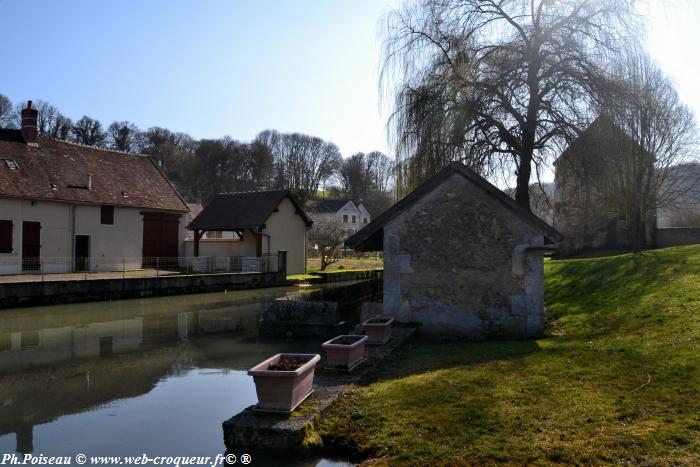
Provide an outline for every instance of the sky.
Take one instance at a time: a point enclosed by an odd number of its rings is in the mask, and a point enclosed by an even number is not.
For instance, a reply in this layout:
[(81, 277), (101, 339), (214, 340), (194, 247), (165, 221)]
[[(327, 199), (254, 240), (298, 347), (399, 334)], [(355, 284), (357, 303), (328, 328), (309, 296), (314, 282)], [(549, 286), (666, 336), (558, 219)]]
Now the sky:
[[(345, 157), (360, 151), (379, 150), (390, 153), (386, 137), (387, 109), (380, 107), (378, 80), (381, 44), (378, 28), (383, 15), (400, 4), (400, 0), (100, 0), (66, 0), (59, 2), (36, 0), (0, 0), (0, 52), (4, 64), (0, 78), (0, 92), (16, 102), (32, 99), (44, 99), (75, 120), (86, 114), (107, 124), (117, 120), (129, 120), (142, 128), (160, 126), (201, 138), (216, 138), (226, 135), (246, 142), (265, 129), (312, 134), (336, 143)], [(650, 52), (676, 83), (682, 99), (700, 115), (700, 27), (700, 0), (651, 0), (639, 9), (650, 20), (647, 41)]]

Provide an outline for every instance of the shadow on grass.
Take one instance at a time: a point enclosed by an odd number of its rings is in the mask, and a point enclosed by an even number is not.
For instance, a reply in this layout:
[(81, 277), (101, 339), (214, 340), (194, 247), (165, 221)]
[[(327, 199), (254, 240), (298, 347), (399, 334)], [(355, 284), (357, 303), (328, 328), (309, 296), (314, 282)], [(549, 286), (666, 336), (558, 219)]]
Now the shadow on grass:
[[(544, 340), (438, 344), (420, 343), (405, 354), (398, 367), (385, 370), (375, 382), (363, 388), (364, 398), (346, 411), (345, 416), (358, 425), (353, 429), (365, 436), (365, 441), (375, 453), (388, 452), (394, 462), (422, 463), (434, 459), (466, 459), (489, 462), (530, 462), (599, 463), (608, 461), (612, 451), (617, 459), (630, 459), (632, 463), (640, 462), (648, 456), (693, 448), (693, 417), (700, 409), (700, 392), (696, 386), (695, 362), (687, 360), (688, 354), (670, 358), (660, 351), (637, 348), (636, 342), (590, 342), (577, 337)], [(663, 445), (658, 439), (678, 439), (676, 444)]]
[[(490, 341), (459, 341), (443, 342), (427, 341), (418, 339), (410, 344), (409, 348), (383, 366), (383, 370), (375, 376), (383, 380), (392, 379), (398, 379), (408, 376), (429, 371), (485, 364), (495, 360), (515, 360), (541, 351), (537, 340)], [(402, 357), (406, 355), (410, 356), (407, 360)]]
[(418, 341), (386, 366), (372, 381), (357, 390), (358, 397), (348, 397), (327, 421), (323, 435), (353, 445), (392, 464), (421, 465), (435, 463), (449, 465), (504, 463), (513, 464), (602, 464), (695, 465), (700, 457), (700, 353), (700, 318), (697, 313), (699, 300), (700, 248), (690, 247), (633, 255), (566, 261), (547, 261), (547, 309), (561, 320), (567, 335), (537, 340), (433, 343)]

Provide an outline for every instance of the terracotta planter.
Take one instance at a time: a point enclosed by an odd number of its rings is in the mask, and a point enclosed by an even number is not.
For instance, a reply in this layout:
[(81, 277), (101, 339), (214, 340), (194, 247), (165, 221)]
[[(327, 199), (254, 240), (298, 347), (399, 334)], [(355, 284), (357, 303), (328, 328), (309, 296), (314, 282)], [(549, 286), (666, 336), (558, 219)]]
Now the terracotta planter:
[[(259, 403), (255, 410), (263, 411), (288, 413), (294, 410), (311, 394), (315, 367), (321, 356), (317, 354), (305, 354), (283, 353), (274, 356), (262, 362), (249, 370), (248, 374), (253, 376)], [(291, 368), (300, 364), (296, 369)], [(279, 366), (282, 369), (274, 369)]]
[(340, 335), (322, 344), (326, 357), (328, 367), (333, 368), (352, 369), (364, 359), (364, 353), (365, 343), (369, 337), (360, 335)]
[(363, 328), (368, 337), (367, 344), (383, 344), (387, 342), (391, 339), (392, 325), (394, 321), (394, 318), (370, 318), (363, 323)]

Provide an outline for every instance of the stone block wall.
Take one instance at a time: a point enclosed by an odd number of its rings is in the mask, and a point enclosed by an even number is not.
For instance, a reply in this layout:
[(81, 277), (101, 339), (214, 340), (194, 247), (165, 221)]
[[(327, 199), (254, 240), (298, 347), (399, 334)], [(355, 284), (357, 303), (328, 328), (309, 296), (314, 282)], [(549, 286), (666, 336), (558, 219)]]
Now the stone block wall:
[(406, 322), (421, 322), (423, 334), (437, 338), (462, 337), (474, 339), (495, 338), (524, 338), (541, 336), (543, 329), (543, 304), (544, 298), (543, 251), (531, 249), (543, 245), (545, 237), (498, 201), (456, 173), (384, 226), (384, 314)]

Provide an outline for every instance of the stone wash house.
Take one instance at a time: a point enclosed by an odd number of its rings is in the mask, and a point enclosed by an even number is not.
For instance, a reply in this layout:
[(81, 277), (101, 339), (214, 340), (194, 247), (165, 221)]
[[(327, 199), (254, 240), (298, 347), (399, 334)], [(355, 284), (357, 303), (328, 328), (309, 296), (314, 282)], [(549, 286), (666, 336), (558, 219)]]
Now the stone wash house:
[[(621, 151), (617, 150), (633, 143), (620, 129), (614, 126), (610, 120), (602, 116), (596, 119), (561, 155), (554, 163), (555, 169), (555, 187), (553, 225), (565, 238), (559, 247), (559, 253), (565, 255), (587, 250), (604, 249), (622, 249), (629, 248), (632, 242), (627, 220), (610, 205), (610, 200), (615, 199), (615, 195), (610, 190), (617, 184), (612, 178), (620, 176), (611, 168), (619, 165), (614, 162), (620, 155)], [(644, 228), (647, 244), (652, 244), (656, 221), (654, 213), (650, 213), (646, 220)], [(653, 158), (649, 157), (649, 170), (653, 170)]]
[(76, 144), (38, 135), (37, 128), (38, 111), (30, 103), (21, 113), (21, 129), (0, 129), (0, 274), (12, 274), (42, 270), (48, 273), (60, 273), (78, 270), (103, 271), (149, 267), (151, 258), (176, 258), (183, 255), (186, 204), (152, 160), (148, 157)]
[[(186, 241), (186, 249), (188, 256), (227, 257), (246, 257), (277, 256), (278, 252), (283, 250), (287, 252), (287, 274), (304, 274), (306, 265), (306, 236), (313, 223), (295, 197), (287, 190), (270, 190), (221, 194), (217, 195), (189, 224), (187, 228), (194, 232), (193, 238)], [(204, 239), (205, 233), (220, 233)]]
[(365, 251), (384, 250), (383, 314), (394, 317), (400, 321), (422, 323), (422, 333), (436, 337), (463, 337), (472, 339), (501, 338), (505, 339), (538, 337), (543, 334), (544, 281), (543, 260), (544, 252), (561, 239), (560, 234), (528, 210), (522, 208), (510, 197), (461, 163), (452, 163), (346, 241), (349, 247)]

